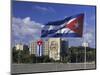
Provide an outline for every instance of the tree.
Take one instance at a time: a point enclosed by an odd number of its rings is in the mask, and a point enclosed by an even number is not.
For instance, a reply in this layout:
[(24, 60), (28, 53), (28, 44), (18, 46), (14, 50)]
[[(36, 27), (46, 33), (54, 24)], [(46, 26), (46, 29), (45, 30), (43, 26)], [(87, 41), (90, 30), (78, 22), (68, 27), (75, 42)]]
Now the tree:
[(29, 56), (29, 49), (28, 45), (23, 45), (23, 52), (24, 54), (28, 54)]
[[(81, 47), (73, 47), (69, 48), (68, 54), (69, 58), (68, 61), (73, 63), (77, 62), (75, 63), (84, 62), (85, 56), (85, 54), (84, 47), (80, 46)], [(86, 50), (86, 61), (89, 62), (95, 61), (95, 49), (93, 48), (87, 47)]]
[(33, 54), (30, 55), (31, 63), (36, 63), (36, 56)]
[(13, 47), (12, 50), (12, 61), (13, 63), (17, 63), (18, 59), (18, 51), (16, 51), (16, 47)]
[(44, 56), (43, 61), (45, 63), (50, 62), (50, 60), (49, 56)]

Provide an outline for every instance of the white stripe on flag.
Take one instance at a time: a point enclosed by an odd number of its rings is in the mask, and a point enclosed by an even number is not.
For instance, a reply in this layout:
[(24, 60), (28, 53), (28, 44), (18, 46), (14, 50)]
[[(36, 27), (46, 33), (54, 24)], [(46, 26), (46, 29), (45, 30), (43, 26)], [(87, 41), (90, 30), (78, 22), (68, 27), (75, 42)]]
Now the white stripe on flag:
[(40, 55), (38, 56), (42, 56), (42, 45), (40, 45)]
[(70, 20), (66, 23), (68, 24), (75, 20), (77, 18), (74, 18)]

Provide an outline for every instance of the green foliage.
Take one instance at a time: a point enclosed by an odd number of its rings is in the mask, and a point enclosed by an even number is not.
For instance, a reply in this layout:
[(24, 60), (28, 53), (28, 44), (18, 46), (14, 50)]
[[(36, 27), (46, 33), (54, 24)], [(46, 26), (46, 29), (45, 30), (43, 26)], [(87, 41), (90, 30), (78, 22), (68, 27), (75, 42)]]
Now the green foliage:
[[(70, 48), (69, 49), (69, 54), (70, 58), (69, 56), (69, 61), (73, 63), (84, 62), (85, 56), (85, 51), (84, 47), (72, 47)], [(87, 47), (86, 50), (86, 61), (89, 62), (95, 61), (95, 49)]]
[[(31, 54), (30, 56), (29, 51), (29, 49), (27, 45), (24, 45), (24, 46), (23, 50), (16, 50), (16, 49), (14, 46), (12, 49), (12, 62), (15, 63), (51, 63), (49, 62), (54, 63), (69, 63), (67, 62), (72, 63), (80, 63), (84, 62), (84, 60), (85, 52), (84, 47), (79, 46), (81, 47), (73, 47), (69, 48), (69, 49), (66, 54), (61, 53), (63, 52), (59, 53), (61, 54), (61, 56), (60, 60), (58, 60), (56, 61), (51, 58), (48, 57), (50, 56), (44, 56), (38, 57), (34, 55), (36, 54)], [(95, 61), (96, 56), (95, 51), (95, 50), (96, 49), (92, 48), (87, 47), (86, 50), (86, 60), (87, 62), (91, 62)]]
[(14, 46), (12, 49), (12, 62), (15, 63), (30, 63), (31, 61), (29, 53), (29, 49), (27, 45), (24, 45), (23, 50), (16, 50), (16, 48)]
[(46, 63), (50, 62), (50, 60), (49, 56), (44, 56), (43, 59), (44, 57), (43, 62)]

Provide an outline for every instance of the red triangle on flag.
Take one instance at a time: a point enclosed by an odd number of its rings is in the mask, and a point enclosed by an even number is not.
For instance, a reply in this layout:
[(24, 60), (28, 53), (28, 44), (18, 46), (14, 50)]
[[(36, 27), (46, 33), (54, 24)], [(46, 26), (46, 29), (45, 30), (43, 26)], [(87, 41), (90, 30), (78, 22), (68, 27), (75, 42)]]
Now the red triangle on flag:
[(81, 15), (77, 17), (72, 21), (65, 26), (70, 29), (81, 36), (82, 36), (83, 32), (83, 23), (84, 15)]

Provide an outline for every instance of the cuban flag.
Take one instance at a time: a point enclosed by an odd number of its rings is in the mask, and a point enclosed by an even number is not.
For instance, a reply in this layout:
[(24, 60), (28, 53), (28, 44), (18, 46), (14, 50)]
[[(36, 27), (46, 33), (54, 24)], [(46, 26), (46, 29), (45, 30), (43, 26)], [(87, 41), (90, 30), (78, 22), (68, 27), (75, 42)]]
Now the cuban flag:
[(37, 56), (42, 56), (43, 51), (42, 46), (43, 48), (43, 41), (42, 40), (38, 40), (37, 43)]
[(82, 37), (83, 31), (83, 26), (84, 14), (76, 14), (78, 15), (71, 16), (66, 18), (62, 20), (51, 22), (49, 22), (46, 24), (45, 25), (42, 29), (41, 33), (41, 37)]

